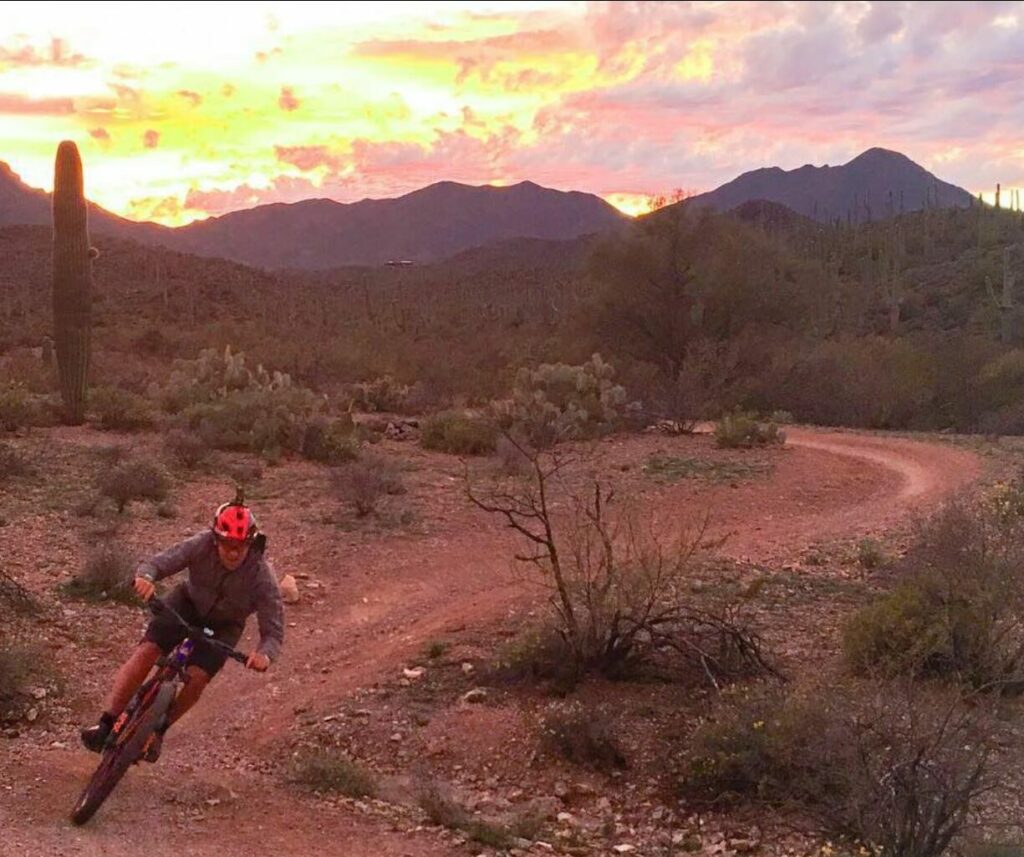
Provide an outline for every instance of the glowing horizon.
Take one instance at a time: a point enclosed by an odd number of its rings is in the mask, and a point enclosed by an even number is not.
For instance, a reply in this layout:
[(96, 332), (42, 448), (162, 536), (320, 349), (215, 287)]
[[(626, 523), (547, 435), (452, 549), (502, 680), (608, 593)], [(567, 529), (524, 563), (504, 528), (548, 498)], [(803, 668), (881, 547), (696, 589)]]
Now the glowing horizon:
[(546, 2), (495, 2), (404, 3), (192, 3), (0, 3), (0, 157), (31, 186), (51, 189), (54, 152), (60, 139), (74, 139), (83, 153), (89, 198), (121, 216), (176, 225), (254, 205), (323, 196), (344, 202), (398, 196), (443, 179), (484, 186), (529, 180), (548, 187), (591, 192), (632, 216), (650, 209), (651, 200), (678, 187), (711, 189), (751, 168), (846, 162), (872, 145), (899, 150), (942, 178), (990, 201), (1001, 181), (1005, 206), (1024, 185), (1024, 149), (1016, 139), (1024, 114), (1019, 82), (1024, 76), (1024, 4), (694, 2), (685, 4)]

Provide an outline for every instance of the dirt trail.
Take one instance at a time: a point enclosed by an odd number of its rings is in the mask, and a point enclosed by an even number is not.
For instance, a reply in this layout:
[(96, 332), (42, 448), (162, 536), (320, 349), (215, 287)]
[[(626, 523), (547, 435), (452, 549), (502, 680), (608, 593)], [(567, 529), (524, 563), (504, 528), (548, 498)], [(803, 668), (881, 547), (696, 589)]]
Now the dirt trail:
[[(317, 853), (355, 857), (424, 857), (454, 853), (453, 846), (431, 831), (400, 832), (383, 820), (308, 802), (255, 764), (265, 750), (282, 746), (298, 710), (338, 703), (354, 690), (391, 676), (429, 640), (453, 630), (498, 624), (525, 594), (508, 572), (510, 536), (494, 521), (465, 506), (440, 535), (424, 538), (353, 540), (330, 552), (297, 536), (277, 548), (294, 566), (308, 569), (330, 589), (326, 600), (291, 611), (285, 655), (267, 679), (228, 666), (177, 735), (172, 731), (163, 760), (156, 766), (133, 770), (87, 829), (74, 829), (65, 818), (95, 759), (76, 747), (70, 733), (64, 747), (46, 748), (24, 741), (0, 740), (0, 855), (138, 855), (307, 855)], [(769, 562), (788, 559), (817, 540), (858, 536), (897, 525), (913, 511), (929, 509), (978, 478), (982, 465), (974, 454), (945, 445), (869, 435), (794, 429), (770, 479), (751, 480), (732, 487), (681, 483), (651, 491), (652, 514), (666, 521), (707, 508), (721, 533), (731, 533), (724, 549), (729, 555)], [(302, 533), (301, 509), (289, 509), (283, 501), (278, 511), (278, 530)], [(649, 453), (655, 441), (645, 437), (621, 441), (618, 447), (633, 460)]]

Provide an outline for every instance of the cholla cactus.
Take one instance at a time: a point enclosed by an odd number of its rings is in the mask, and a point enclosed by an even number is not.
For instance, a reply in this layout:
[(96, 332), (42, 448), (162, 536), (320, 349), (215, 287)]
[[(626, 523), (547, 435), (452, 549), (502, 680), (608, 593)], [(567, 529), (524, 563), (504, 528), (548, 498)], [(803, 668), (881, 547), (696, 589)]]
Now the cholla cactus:
[(588, 362), (577, 366), (562, 364), (543, 364), (535, 369), (522, 368), (517, 374), (512, 399), (505, 407), (505, 421), (519, 427), (535, 444), (546, 445), (560, 440), (591, 436), (613, 428), (623, 416), (627, 398), (625, 388), (614, 383), (614, 368), (595, 353)]

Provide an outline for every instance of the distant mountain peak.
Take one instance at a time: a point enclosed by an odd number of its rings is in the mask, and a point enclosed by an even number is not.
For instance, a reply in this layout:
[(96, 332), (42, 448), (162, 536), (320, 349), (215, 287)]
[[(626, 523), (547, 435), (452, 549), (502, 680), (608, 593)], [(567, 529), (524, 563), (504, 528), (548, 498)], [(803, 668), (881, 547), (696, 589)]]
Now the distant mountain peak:
[(729, 211), (754, 200), (778, 203), (801, 215), (823, 222), (841, 221), (862, 222), (929, 207), (967, 207), (973, 204), (973, 196), (965, 190), (941, 180), (902, 153), (880, 147), (873, 147), (863, 152), (845, 164), (835, 167), (806, 165), (789, 171), (774, 167), (757, 169), (743, 174), (713, 191), (691, 198), (685, 204), (709, 207), (719, 211)]

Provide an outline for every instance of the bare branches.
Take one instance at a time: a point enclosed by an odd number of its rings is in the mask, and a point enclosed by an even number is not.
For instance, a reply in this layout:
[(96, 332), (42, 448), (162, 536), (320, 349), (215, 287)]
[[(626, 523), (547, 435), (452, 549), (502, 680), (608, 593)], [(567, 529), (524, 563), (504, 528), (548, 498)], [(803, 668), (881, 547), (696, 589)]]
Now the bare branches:
[(498, 516), (525, 541), (524, 548), (515, 554), (515, 560), (530, 567), (550, 593), (556, 633), (566, 642), (579, 675), (591, 669), (616, 676), (634, 667), (668, 659), (691, 666), (714, 686), (740, 675), (761, 674), (778, 675), (767, 659), (762, 641), (726, 608), (693, 605), (688, 582), (707, 534), (707, 517), (678, 533), (666, 533), (643, 521), (639, 508), (618, 496), (610, 484), (594, 477), (582, 488), (569, 477), (570, 466), (580, 459), (557, 450), (538, 453), (510, 436), (508, 440), (530, 464), (524, 478), (502, 477), (483, 489), (466, 480), (468, 497), (479, 509)]

